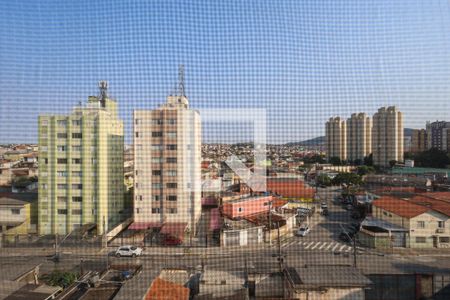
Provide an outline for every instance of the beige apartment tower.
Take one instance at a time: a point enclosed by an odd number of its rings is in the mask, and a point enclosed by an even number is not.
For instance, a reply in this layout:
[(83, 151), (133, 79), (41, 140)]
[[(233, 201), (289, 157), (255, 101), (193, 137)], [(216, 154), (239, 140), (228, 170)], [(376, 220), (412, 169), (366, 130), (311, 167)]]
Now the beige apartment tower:
[(134, 197), (134, 222), (148, 228), (152, 226), (160, 226), (173, 223), (186, 225), (186, 230), (192, 233), (196, 232), (196, 226), (201, 214), (201, 122), (199, 112), (189, 108), (188, 100), (183, 91), (176, 95), (167, 97), (167, 102), (155, 110), (134, 110), (134, 166), (135, 170)]
[(353, 113), (347, 121), (346, 125), (347, 127), (347, 160), (353, 162), (357, 160), (363, 161), (364, 157), (368, 156), (372, 152), (371, 145), (372, 141), (371, 137), (372, 125), (371, 118), (364, 113)]
[(386, 167), (390, 166), (390, 161), (403, 162), (403, 141), (404, 143), (403, 134), (403, 114), (394, 106), (389, 107), (383, 107), (378, 109), (378, 112), (373, 115), (372, 143), (373, 163), (379, 166)]
[(347, 137), (346, 122), (338, 116), (334, 118), (330, 118), (325, 124), (327, 160), (330, 160), (330, 158), (337, 157), (343, 160), (347, 160)]

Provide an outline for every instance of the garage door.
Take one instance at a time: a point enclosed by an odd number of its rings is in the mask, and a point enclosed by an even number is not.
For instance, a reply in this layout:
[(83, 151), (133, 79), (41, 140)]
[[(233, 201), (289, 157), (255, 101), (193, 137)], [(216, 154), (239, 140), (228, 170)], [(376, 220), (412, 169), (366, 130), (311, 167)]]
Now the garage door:
[(392, 246), (395, 247), (406, 247), (406, 232), (393, 232), (391, 233), (392, 237)]

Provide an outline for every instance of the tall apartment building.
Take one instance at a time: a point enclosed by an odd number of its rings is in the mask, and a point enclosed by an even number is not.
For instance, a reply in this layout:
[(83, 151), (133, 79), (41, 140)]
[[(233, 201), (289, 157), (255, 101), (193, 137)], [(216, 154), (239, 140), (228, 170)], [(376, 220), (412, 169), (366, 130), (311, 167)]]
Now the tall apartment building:
[(124, 139), (123, 130), (123, 122), (118, 118), (117, 103), (106, 95), (107, 83), (103, 81), (100, 85), (100, 96), (89, 96), (87, 104), (74, 107), (72, 113), (68, 115), (41, 115), (38, 120), (39, 134), (39, 171), (38, 230), (40, 235), (51, 234), (67, 234), (85, 224), (97, 224), (97, 234), (102, 234), (113, 225), (120, 221), (120, 212), (124, 209), (123, 156)]
[(427, 138), (427, 145), (428, 149), (435, 148), (441, 150), (446, 150), (449, 148), (448, 133), (447, 129), (450, 129), (450, 122), (442, 121), (436, 121), (434, 122), (427, 122), (426, 126)]
[(373, 161), (374, 165), (382, 166), (386, 167), (390, 165), (390, 161), (403, 161), (403, 145), (404, 141), (403, 134), (403, 114), (394, 106), (386, 107), (379, 108), (377, 113), (375, 113), (373, 117), (372, 138), (372, 145)]
[(353, 113), (346, 123), (347, 133), (347, 160), (352, 161), (358, 160), (362, 160), (372, 152), (371, 146), (372, 141), (371, 139), (372, 123), (371, 118), (364, 113)]
[[(414, 153), (417, 153), (422, 152), (427, 150), (427, 133), (425, 129), (413, 129), (412, 131), (411, 140), (411, 144), (410, 151)], [(405, 148), (405, 152), (407, 152), (406, 150)]]
[(325, 127), (326, 146), (327, 154), (327, 158), (328, 160), (333, 157), (338, 157), (342, 160), (347, 160), (347, 142), (346, 138), (347, 134), (346, 128), (346, 124), (345, 120), (344, 120), (339, 117), (334, 117), (336, 118), (331, 118), (326, 122)]
[(189, 102), (182, 87), (177, 95), (167, 97), (167, 102), (155, 110), (134, 110), (134, 151), (135, 159), (134, 166), (135, 170), (134, 193), (134, 222), (140, 227), (159, 226), (172, 223), (180, 224), (193, 234), (196, 230), (196, 226), (201, 214), (201, 122), (199, 112), (189, 108)]

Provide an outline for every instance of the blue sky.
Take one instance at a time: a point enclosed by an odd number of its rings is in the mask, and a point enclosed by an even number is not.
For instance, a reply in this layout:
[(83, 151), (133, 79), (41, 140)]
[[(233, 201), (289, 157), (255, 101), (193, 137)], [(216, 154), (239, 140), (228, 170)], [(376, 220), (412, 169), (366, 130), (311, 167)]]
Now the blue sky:
[[(37, 115), (44, 113), (67, 113), (76, 104), (97, 92), (97, 80), (106, 79), (110, 84), (110, 94), (118, 100), (121, 116), (126, 124), (126, 135), (130, 137), (132, 109), (153, 108), (164, 100), (176, 84), (178, 63), (186, 66), (186, 89), (193, 108), (265, 108), (267, 112), (269, 142), (276, 143), (301, 140), (324, 134), (324, 121), (335, 115), (347, 117), (350, 113), (364, 111), (372, 115), (382, 105), (397, 105), (404, 112), (405, 127), (421, 128), (427, 120), (450, 119), (450, 6), (448, 1), (359, 0), (303, 1), (166, 1), (4, 1), (0, 2), (0, 142), (36, 142)], [(205, 141), (242, 140), (251, 136), (234, 126), (204, 124)]]

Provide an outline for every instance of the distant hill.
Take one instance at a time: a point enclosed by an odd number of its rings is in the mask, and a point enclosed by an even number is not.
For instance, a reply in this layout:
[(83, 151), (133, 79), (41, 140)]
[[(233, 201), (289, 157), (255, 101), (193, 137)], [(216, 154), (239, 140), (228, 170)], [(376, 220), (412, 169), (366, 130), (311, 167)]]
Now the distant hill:
[(325, 140), (325, 136), (320, 136), (315, 138), (314, 138), (298, 142), (291, 142), (286, 144), (286, 145), (293, 146), (299, 145), (304, 146), (320, 146), (324, 145)]
[[(323, 146), (325, 143), (325, 136), (321, 136), (302, 141), (297, 142), (293, 142), (287, 143), (284, 145), (294, 146), (298, 145), (303, 146)], [(412, 133), (414, 129), (410, 128), (404, 128), (404, 136), (412, 136)]]

